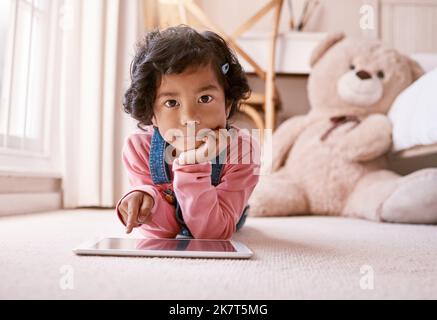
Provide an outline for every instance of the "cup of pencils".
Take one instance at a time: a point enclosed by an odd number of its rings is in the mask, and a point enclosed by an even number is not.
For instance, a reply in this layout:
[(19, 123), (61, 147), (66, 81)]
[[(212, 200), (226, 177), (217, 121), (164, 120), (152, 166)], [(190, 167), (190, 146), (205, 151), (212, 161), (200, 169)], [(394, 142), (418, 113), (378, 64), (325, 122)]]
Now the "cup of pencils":
[(287, 0), (290, 13), (290, 21), (289, 25), (291, 30), (298, 31), (303, 31), (307, 25), (309, 21), (316, 11), (320, 4), (319, 0)]

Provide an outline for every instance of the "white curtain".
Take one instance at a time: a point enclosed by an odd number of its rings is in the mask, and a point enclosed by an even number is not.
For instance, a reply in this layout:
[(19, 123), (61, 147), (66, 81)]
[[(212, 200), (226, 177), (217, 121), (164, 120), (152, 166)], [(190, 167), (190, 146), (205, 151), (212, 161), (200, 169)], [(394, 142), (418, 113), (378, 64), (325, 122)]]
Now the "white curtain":
[(63, 168), (63, 177), (64, 207), (69, 208), (95, 206), (100, 207), (113, 207), (127, 186), (127, 182), (121, 162), (121, 151), (126, 135), (135, 127), (135, 123), (122, 112), (122, 96), (129, 82), (129, 66), (134, 54), (135, 44), (144, 32), (142, 14), (142, 0), (67, 0), (62, 10), (63, 18), (62, 23), (63, 31), (62, 52), (61, 113)]

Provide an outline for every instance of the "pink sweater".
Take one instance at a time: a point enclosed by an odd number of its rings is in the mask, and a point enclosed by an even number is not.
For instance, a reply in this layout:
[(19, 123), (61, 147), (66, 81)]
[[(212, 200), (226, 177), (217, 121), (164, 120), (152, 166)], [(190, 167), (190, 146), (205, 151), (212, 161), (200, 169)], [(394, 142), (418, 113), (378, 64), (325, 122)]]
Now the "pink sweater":
[(236, 229), (236, 225), (259, 178), (260, 155), (258, 142), (243, 130), (233, 127), (238, 133), (238, 143), (231, 143), (228, 150), (226, 162), (223, 166), (220, 183), (216, 187), (211, 184), (211, 161), (197, 164), (180, 165), (176, 158), (170, 166), (173, 173), (173, 183), (156, 185), (153, 183), (149, 169), (149, 154), (153, 130), (153, 126), (147, 126), (145, 131), (138, 131), (127, 138), (123, 151), (123, 161), (126, 167), (131, 188), (120, 200), (116, 207), (117, 213), (123, 224), (118, 208), (123, 198), (133, 191), (139, 191), (146, 192), (154, 198), (154, 205), (151, 210), (151, 219), (139, 228), (146, 237), (173, 238), (179, 233), (180, 227), (175, 215), (175, 206), (166, 201), (163, 195), (163, 191), (169, 188), (173, 190), (177, 198), (186, 224), (195, 238), (204, 239), (227, 239), (231, 238)]

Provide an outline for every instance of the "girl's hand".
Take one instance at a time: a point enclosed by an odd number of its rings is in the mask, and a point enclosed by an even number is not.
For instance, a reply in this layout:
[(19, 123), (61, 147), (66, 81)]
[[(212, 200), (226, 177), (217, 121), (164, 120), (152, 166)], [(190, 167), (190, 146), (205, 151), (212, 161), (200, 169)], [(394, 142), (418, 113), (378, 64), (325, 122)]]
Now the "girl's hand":
[(154, 204), (154, 199), (148, 194), (144, 192), (138, 191), (134, 191), (125, 197), (122, 201), (119, 207), (119, 211), (121, 215), (126, 226), (126, 233), (128, 234), (132, 232), (133, 228), (136, 228), (147, 222), (149, 219), (151, 209)]
[(229, 134), (228, 136), (227, 130), (221, 129), (215, 129), (217, 130), (212, 130), (202, 139), (203, 143), (197, 148), (183, 152), (179, 155), (179, 164), (183, 165), (186, 164), (192, 164), (206, 162), (215, 158), (219, 154), (227, 147)]

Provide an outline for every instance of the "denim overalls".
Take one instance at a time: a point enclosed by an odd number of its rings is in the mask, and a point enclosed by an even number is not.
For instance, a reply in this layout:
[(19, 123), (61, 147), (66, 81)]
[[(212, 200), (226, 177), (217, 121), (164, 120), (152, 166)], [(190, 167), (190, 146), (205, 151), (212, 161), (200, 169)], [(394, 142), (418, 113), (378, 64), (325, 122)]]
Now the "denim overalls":
[[(152, 180), (155, 185), (171, 183), (173, 178), (170, 167), (165, 160), (165, 153), (169, 144), (162, 137), (157, 127), (153, 126), (154, 130), (151, 143), (150, 152), (150, 159), (149, 163)], [(217, 186), (220, 182), (221, 173), (223, 165), (226, 159), (226, 148), (215, 159), (211, 160), (212, 164), (211, 181), (212, 185)], [(174, 199), (175, 212), (176, 218), (181, 228), (180, 235), (189, 237), (193, 237), (191, 233), (184, 221), (180, 206), (174, 193), (171, 189), (168, 189), (163, 192)], [(249, 205), (246, 205), (236, 226), (237, 231), (242, 227), (246, 219), (249, 207)], [(227, 126), (227, 130), (229, 130), (230, 126)], [(170, 147), (169, 150), (173, 150)]]

